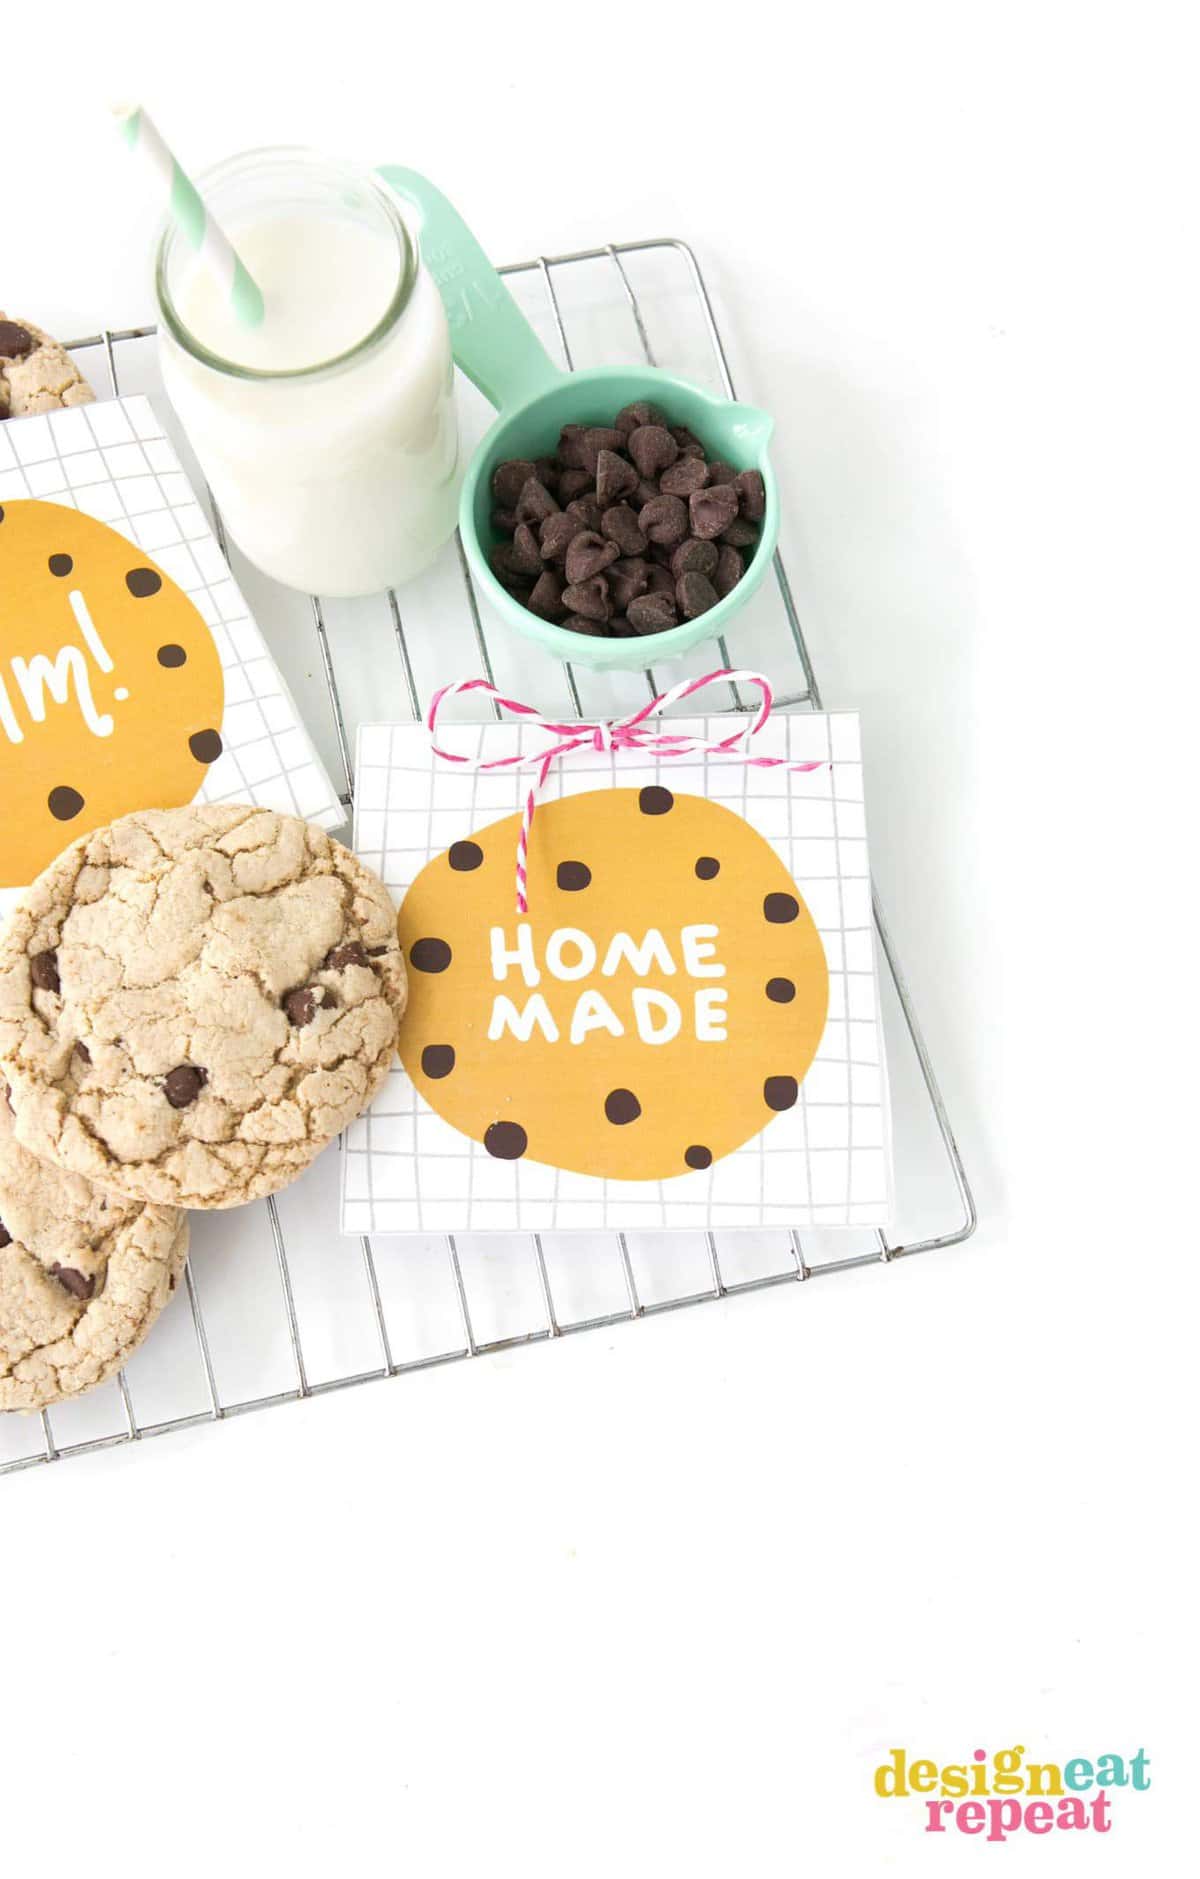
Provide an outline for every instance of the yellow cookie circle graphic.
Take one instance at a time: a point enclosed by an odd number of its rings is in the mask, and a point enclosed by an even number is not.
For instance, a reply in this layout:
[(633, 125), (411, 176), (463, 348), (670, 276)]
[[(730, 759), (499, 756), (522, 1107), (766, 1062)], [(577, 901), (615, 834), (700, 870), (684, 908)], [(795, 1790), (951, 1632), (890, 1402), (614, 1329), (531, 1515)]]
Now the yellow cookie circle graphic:
[(221, 749), (224, 689), (221, 662), (208, 625), (183, 591), (137, 547), (101, 522), (56, 503), (19, 499), (0, 505), (0, 801), (0, 886), (25, 886), (73, 839), (136, 808), (181, 806), (192, 800)]
[(529, 851), (529, 916), (514, 913), (514, 861), (520, 818), (511, 815), (457, 842), (422, 869), (397, 915), (399, 936), (409, 967), (410, 1000), (399, 1038), (400, 1059), (436, 1113), (499, 1160), (528, 1159), (576, 1172), (622, 1180), (659, 1180), (709, 1168), (793, 1106), (824, 1031), (830, 982), (822, 942), (802, 897), (775, 850), (741, 816), (716, 803), (655, 786), (587, 792), (538, 807)]

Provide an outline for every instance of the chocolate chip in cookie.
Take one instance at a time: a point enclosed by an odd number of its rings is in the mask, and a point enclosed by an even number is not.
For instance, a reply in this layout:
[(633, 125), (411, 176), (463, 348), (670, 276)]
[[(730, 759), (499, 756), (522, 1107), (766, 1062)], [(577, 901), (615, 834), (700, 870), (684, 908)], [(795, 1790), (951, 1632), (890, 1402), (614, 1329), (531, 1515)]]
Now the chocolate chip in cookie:
[(38, 989), (56, 994), (61, 990), (57, 954), (54, 950), (47, 950), (34, 955), (30, 962), (30, 975), (33, 986)]
[(309, 986), (292, 989), (283, 999), (283, 1008), (290, 1022), (298, 1028), (303, 1028), (311, 1023), (318, 1007), (317, 988)]
[(11, 359), (20, 359), (25, 357), (33, 348), (35, 342), (32, 334), (24, 327), (14, 322), (3, 320), (0, 324), (0, 357)]
[(331, 950), (324, 959), (322, 969), (337, 971), (352, 965), (366, 967), (370, 965), (366, 949), (361, 942), (353, 941), (342, 945)]
[(56, 1262), (50, 1266), (51, 1275), (56, 1278), (61, 1286), (76, 1299), (85, 1300), (92, 1298), (95, 1291), (95, 1279), (82, 1273), (78, 1270)]
[(179, 1065), (166, 1074), (163, 1086), (167, 1100), (173, 1108), (180, 1109), (187, 1107), (197, 1099), (207, 1079), (207, 1072), (201, 1068), (190, 1065)]

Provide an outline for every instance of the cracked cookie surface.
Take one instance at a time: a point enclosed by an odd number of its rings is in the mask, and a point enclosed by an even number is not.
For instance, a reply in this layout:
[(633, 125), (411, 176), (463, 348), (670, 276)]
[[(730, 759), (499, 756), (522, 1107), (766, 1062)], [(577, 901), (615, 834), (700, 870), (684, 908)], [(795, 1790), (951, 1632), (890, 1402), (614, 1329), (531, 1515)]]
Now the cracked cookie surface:
[(187, 1253), (187, 1216), (180, 1210), (105, 1195), (85, 1178), (50, 1166), (19, 1146), (8, 1105), (0, 1099), (0, 1411), (40, 1409), (96, 1385), (115, 1373), (139, 1344), (178, 1283)]
[(92, 402), (95, 395), (65, 348), (31, 322), (10, 319), (0, 309), (0, 420), (51, 411)]
[(34, 1153), (115, 1193), (171, 1205), (205, 1208), (229, 1207), (276, 1191), (297, 1176), (374, 1095), (390, 1067), (407, 988), (391, 900), (381, 881), (340, 844), (297, 818), (240, 805), (194, 805), (129, 815), (73, 843), (21, 896), (0, 939), (0, 1071), (11, 1088), (16, 1138)]

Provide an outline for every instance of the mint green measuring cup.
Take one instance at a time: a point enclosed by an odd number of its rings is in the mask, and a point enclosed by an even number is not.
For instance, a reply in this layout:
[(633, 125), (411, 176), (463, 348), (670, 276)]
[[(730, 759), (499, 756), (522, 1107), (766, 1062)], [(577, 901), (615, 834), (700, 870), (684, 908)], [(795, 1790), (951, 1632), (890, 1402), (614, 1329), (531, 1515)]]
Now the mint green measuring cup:
[[(460, 503), (460, 532), (468, 562), (480, 590), (506, 622), (558, 658), (597, 668), (642, 669), (726, 632), (738, 609), (750, 598), (769, 568), (778, 536), (778, 489), (766, 452), (774, 421), (760, 409), (710, 395), (688, 382), (651, 365), (600, 367), (566, 373), (551, 360), (472, 233), (442, 193), (417, 172), (389, 165), (379, 171), (383, 179), (416, 213), (422, 257), (444, 300), (456, 362), (499, 413), (468, 466)], [(639, 400), (652, 401), (666, 413), (668, 422), (692, 428), (711, 455), (740, 469), (758, 469), (764, 480), (767, 501), (759, 539), (740, 582), (729, 595), (702, 616), (655, 635), (628, 639), (602, 639), (578, 634), (535, 616), (502, 586), (491, 570), (489, 552), (501, 538), (491, 523), (491, 477), (499, 462), (553, 454), (565, 423), (608, 425), (623, 406)]]

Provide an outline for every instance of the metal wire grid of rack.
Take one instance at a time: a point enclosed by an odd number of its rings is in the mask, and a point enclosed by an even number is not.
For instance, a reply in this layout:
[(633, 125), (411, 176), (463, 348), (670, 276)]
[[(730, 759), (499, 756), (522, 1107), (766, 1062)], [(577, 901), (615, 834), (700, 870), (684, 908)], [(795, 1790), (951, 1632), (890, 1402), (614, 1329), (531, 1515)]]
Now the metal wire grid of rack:
[[(894, 1083), (897, 1054), (910, 1056), (909, 1101), (921, 1110), (940, 1161), (938, 1212), (954, 1209), (943, 1225), (894, 1240), (880, 1230), (867, 1235), (594, 1235), (586, 1244), (578, 1240), (569, 1266), (550, 1243), (554, 1236), (516, 1235), (483, 1252), (448, 1234), (436, 1245), (358, 1240), (357, 1297), (349, 1304), (345, 1258), (329, 1255), (328, 1238), (314, 1249), (325, 1270), (337, 1270), (339, 1286), (313, 1308), (321, 1316), (316, 1335), (296, 1292), (298, 1219), (285, 1220), (287, 1195), (256, 1204), (237, 1214), (258, 1216), (258, 1251), (270, 1260), (272, 1283), (264, 1290), (261, 1256), (251, 1286), (248, 1255), (222, 1247), (237, 1215), (202, 1216), (206, 1246), (196, 1247), (186, 1273), (187, 1314), (169, 1313), (125, 1373), (83, 1403), (100, 1401), (80, 1422), (76, 1404), (29, 1418), (4, 1418), (27, 1436), (0, 1449), (0, 1474), (540, 1340), (612, 1325), (964, 1242), (977, 1224), (970, 1186), (882, 911), (875, 902), (878, 943), (895, 1001), (889, 1047)], [(573, 369), (576, 350), (563, 307), (562, 280), (589, 268), (606, 270), (580, 315), (594, 344), (600, 311), (624, 313), (644, 359), (665, 363), (633, 273), (639, 259), (653, 257), (681, 269), (689, 308), (708, 348), (712, 372), (727, 396), (735, 396), (725, 345), (693, 250), (677, 240), (646, 240), (542, 257), (501, 268), (515, 288), (537, 284), (542, 305), (529, 309)], [(327, 614), (330, 609), (314, 596), (307, 601), (333, 749), (344, 774), (347, 809), (353, 805), (352, 742)], [(781, 555), (777, 555), (768, 646), (782, 625), (800, 681), (779, 698), (782, 708), (820, 710), (822, 700)], [(263, 1340), (285, 1369), (278, 1388), (237, 1376), (228, 1358), (221, 1359), (211, 1322), (226, 1318), (241, 1349), (255, 1338), (247, 1290), (255, 1290), (260, 1315), (275, 1317)], [(495, 678), (494, 647), (458, 541), (449, 560), (478, 668)], [(384, 596), (388, 636), (401, 665), (402, 699), (413, 718), (421, 717), (422, 689), (404, 612), (394, 591)], [(318, 1216), (318, 1235), (336, 1233), (337, 1156), (327, 1155), (300, 1185), (310, 1185), (304, 1212)], [(154, 328), (138, 327), (73, 341), (73, 351), (100, 351), (113, 397), (125, 389), (117, 352), (153, 339)], [(374, 1346), (374, 1361), (347, 1362), (363, 1337), (347, 1341), (338, 1335), (342, 1314), (357, 1314), (359, 1331)], [(666, 1258), (655, 1240), (699, 1241), (700, 1267)], [(619, 1277), (593, 1294), (582, 1281), (597, 1272), (601, 1239)], [(580, 677), (569, 665), (561, 670), (572, 709), (585, 716)], [(433, 1302), (428, 1255), (433, 1254), (447, 1297)], [(176, 1382), (191, 1371), (192, 1396), (177, 1401)], [(644, 681), (654, 695), (667, 682), (648, 669)], [(228, 552), (219, 514), (212, 512), (221, 547)], [(679, 319), (678, 287), (665, 303)], [(424, 1334), (413, 1350), (413, 1325), (420, 1319)], [(731, 687), (730, 709), (747, 708)], [(175, 1321), (170, 1349), (161, 1326)], [(698, 376), (695, 356), (680, 367)], [(322, 1346), (322, 1362), (311, 1357), (314, 1341)], [(319, 1176), (323, 1193), (309, 1210)]]

